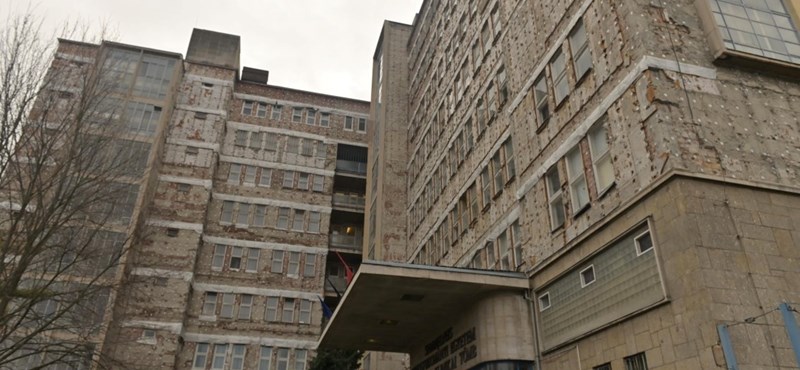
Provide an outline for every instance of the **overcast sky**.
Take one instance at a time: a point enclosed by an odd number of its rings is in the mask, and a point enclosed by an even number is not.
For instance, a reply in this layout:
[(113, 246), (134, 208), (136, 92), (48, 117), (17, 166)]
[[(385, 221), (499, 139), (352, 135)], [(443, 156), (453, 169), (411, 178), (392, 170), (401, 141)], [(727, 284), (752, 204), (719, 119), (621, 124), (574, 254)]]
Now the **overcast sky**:
[(46, 27), (54, 28), (68, 19), (94, 23), (108, 22), (116, 29), (119, 42), (180, 53), (185, 56), (192, 29), (199, 28), (240, 35), (242, 40), (241, 65), (269, 70), (271, 84), (335, 95), (368, 100), (370, 95), (370, 79), (372, 58), (384, 19), (411, 24), (423, 0), (134, 0), (0, 0), (0, 21), (4, 21), (7, 10), (24, 11), (29, 4), (33, 4), (34, 13), (43, 17)]

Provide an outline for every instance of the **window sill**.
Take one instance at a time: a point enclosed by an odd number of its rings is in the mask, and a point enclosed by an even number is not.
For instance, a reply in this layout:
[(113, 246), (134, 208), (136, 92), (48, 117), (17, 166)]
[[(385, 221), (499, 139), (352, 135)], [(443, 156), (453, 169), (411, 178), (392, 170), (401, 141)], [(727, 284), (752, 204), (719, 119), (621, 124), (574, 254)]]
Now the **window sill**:
[[(540, 134), (547, 126), (550, 120), (550, 117), (547, 118), (540, 123), (539, 123), (536, 129), (536, 134)], [(538, 116), (537, 118), (537, 123), (538, 121)]]
[(215, 322), (217, 321), (217, 317), (215, 316), (205, 315), (201, 315), (197, 318), (201, 321), (211, 322)]
[(591, 208), (591, 202), (587, 202), (587, 203), (577, 210), (574, 210), (574, 212), (572, 216), (572, 219), (576, 219), (577, 218), (587, 211), (587, 210)]
[[(588, 76), (590, 75), (593, 70), (593, 66), (591, 66), (585, 71), (583, 75), (577, 78), (574, 89), (576, 89), (586, 80), (588, 80)], [(573, 64), (573, 71), (574, 69), (575, 68)]]
[(616, 187), (616, 181), (612, 181), (612, 183), (602, 190), (598, 192), (597, 200), (599, 200), (605, 197), (610, 191)]

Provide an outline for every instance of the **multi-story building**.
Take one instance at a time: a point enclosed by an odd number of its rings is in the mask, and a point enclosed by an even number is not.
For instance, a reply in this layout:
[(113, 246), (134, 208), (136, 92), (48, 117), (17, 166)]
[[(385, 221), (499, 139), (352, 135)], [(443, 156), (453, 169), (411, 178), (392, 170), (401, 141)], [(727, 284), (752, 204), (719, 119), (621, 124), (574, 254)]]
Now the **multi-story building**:
[(115, 367), (151, 369), (304, 369), (312, 358), (324, 319), (323, 301), (334, 308), (346, 286), (345, 271), (360, 264), (363, 235), (369, 102), (269, 85), (267, 71), (244, 67), (240, 74), (238, 36), (195, 29), (185, 59), (180, 54), (109, 42), (96, 45), (60, 40), (54, 68), (76, 64), (88, 71), (105, 70), (116, 81), (106, 104), (118, 108), (110, 119), (128, 128), (136, 151), (129, 156), (136, 162), (117, 208), (124, 223), (119, 239), (131, 241), (110, 284), (114, 289), (97, 303), (102, 331), (91, 339), (99, 361)]
[(586, 0), (565, 1), (425, 0), (412, 26), (386, 22), (375, 53), (368, 172), (365, 252), (369, 259), (361, 267), (321, 340), (321, 346), (410, 353), (412, 369), (639, 369), (797, 368), (800, 354), (794, 308), (800, 301), (797, 279), (800, 268), (800, 84), (800, 3), (796, 0), (680, 0), (676, 1)]

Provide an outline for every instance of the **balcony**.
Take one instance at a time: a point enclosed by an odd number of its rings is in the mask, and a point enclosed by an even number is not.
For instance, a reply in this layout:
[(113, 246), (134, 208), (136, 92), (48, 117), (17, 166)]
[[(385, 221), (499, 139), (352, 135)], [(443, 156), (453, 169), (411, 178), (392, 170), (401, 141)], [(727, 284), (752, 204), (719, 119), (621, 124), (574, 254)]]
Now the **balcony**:
[(334, 207), (339, 207), (351, 209), (355, 209), (363, 211), (365, 206), (365, 198), (363, 195), (350, 193), (334, 193), (332, 198), (332, 202)]
[(353, 174), (357, 175), (366, 176), (367, 172), (367, 163), (345, 160), (337, 159), (336, 164), (336, 171), (339, 172)]
[(331, 247), (346, 250), (350, 252), (361, 253), (363, 242), (363, 231), (360, 227), (349, 225), (331, 225), (330, 244)]

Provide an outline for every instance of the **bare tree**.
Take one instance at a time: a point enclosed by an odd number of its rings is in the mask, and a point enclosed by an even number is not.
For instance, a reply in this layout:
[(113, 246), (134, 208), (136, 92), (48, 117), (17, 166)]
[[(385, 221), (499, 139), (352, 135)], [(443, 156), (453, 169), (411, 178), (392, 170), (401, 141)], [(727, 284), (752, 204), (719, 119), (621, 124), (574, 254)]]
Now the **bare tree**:
[[(77, 369), (107, 366), (97, 347), (104, 341), (110, 299), (121, 275), (117, 267), (135, 230), (132, 220), (137, 196), (136, 185), (148, 158), (120, 120), (124, 109), (115, 97), (124, 67), (103, 62), (102, 49), (96, 45), (40, 38), (41, 22), (29, 13), (10, 17), (0, 29), (0, 369)], [(70, 27), (67, 36), (86, 38), (86, 28)]]

